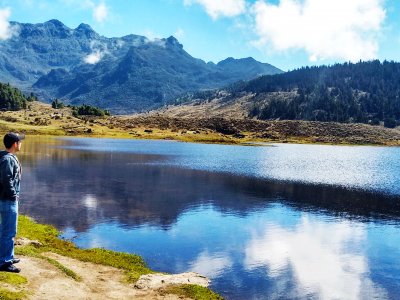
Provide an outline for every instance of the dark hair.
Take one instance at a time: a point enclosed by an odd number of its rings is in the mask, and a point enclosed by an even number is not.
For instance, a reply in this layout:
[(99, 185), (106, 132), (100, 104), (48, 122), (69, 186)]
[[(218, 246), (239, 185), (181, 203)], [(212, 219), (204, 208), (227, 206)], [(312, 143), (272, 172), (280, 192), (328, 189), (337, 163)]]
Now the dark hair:
[(5, 145), (6, 149), (10, 149), (15, 142), (18, 142), (22, 140), (24, 138), (19, 135), (15, 133), (11, 132), (6, 134), (5, 135), (3, 139), (4, 147)]

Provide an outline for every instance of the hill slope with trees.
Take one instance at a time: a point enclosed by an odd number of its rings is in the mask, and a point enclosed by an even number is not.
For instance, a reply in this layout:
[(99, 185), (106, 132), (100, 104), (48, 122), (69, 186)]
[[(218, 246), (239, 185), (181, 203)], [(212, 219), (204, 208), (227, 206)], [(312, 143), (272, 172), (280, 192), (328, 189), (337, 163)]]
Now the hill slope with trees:
[(247, 117), (263, 120), (277, 119), (282, 120), (301, 120), (348, 123), (366, 123), (376, 125), (383, 121), (387, 127), (395, 127), (400, 121), (400, 63), (374, 60), (365, 62), (338, 64), (331, 66), (306, 67), (281, 74), (261, 77), (247, 82), (239, 82), (222, 90), (216, 90), (187, 95), (176, 100), (175, 103), (183, 103), (189, 101), (200, 103), (209, 102), (215, 99), (225, 103), (235, 103), (245, 96), (247, 102), (252, 104), (248, 106)]
[(16, 111), (22, 109), (27, 109), (28, 103), (33, 101), (38, 100), (35, 95), (31, 94), (30, 96), (26, 96), (18, 89), (11, 86), (7, 84), (0, 83), (0, 109), (4, 111), (9, 110)]

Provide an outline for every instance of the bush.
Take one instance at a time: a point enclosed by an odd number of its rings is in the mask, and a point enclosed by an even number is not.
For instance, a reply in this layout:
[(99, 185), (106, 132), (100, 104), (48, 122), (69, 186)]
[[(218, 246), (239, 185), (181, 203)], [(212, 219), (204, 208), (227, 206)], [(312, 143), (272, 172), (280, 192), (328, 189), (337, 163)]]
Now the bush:
[(373, 118), (370, 123), (370, 124), (375, 126), (380, 125), (380, 120), (377, 118)]
[(52, 103), (52, 108), (56, 109), (60, 109), (65, 107), (64, 103), (63, 103), (57, 99), (55, 99)]
[(73, 113), (74, 116), (77, 117), (82, 115), (89, 116), (101, 116), (110, 115), (110, 114), (108, 110), (104, 110), (97, 107), (83, 104), (83, 105), (75, 107), (72, 107)]

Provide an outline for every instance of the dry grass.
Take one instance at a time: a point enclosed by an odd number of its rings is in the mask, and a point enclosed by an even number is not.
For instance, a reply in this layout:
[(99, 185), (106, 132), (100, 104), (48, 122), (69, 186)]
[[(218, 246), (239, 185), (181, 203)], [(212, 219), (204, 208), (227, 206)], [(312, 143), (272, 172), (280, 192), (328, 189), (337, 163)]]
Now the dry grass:
[[(0, 132), (13, 131), (34, 135), (80, 136), (143, 139), (164, 139), (188, 142), (235, 144), (247, 144), (255, 142), (313, 143), (330, 144), (373, 145), (400, 145), (400, 131), (396, 129), (388, 129), (378, 126), (373, 126), (362, 124), (349, 124), (297, 121), (262, 121), (247, 119), (239, 115), (232, 117), (228, 110), (236, 113), (239, 109), (227, 103), (220, 103), (219, 110), (211, 111), (214, 104), (203, 104), (202, 113), (197, 117), (182, 117), (182, 115), (193, 115), (182, 110), (178, 117), (158, 111), (147, 114), (124, 116), (87, 117), (77, 118), (73, 116), (70, 108), (54, 109), (49, 105), (39, 102), (33, 102), (29, 109), (15, 112), (0, 112)], [(236, 105), (249, 106), (247, 99), (244, 99)], [(217, 115), (221, 109), (229, 118)]]

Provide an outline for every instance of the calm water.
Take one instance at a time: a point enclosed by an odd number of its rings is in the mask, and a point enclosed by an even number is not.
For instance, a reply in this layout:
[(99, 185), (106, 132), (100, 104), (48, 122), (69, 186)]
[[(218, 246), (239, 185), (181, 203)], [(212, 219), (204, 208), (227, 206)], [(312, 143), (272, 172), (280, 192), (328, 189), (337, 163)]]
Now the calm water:
[(372, 147), (346, 147), (280, 144), (260, 147), (191, 144), (178, 142), (100, 139), (26, 139), (24, 152), (20, 156), (24, 169), (23, 191), (21, 197), (21, 211), (41, 222), (50, 223), (64, 231), (64, 236), (71, 239), (81, 247), (98, 247), (141, 254), (152, 269), (174, 273), (188, 271), (200, 272), (212, 279), (212, 288), (229, 299), (400, 299), (400, 148)]

